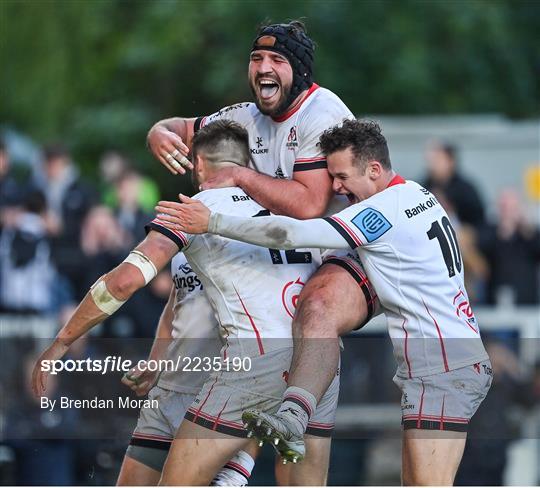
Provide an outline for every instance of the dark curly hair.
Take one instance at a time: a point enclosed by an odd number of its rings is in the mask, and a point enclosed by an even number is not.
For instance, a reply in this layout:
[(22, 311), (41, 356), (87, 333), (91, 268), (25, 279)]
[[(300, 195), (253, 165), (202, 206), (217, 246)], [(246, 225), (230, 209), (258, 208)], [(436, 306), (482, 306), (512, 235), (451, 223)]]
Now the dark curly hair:
[(322, 152), (327, 156), (333, 153), (350, 148), (355, 156), (354, 164), (359, 166), (363, 172), (370, 161), (378, 161), (384, 169), (389, 170), (392, 168), (386, 139), (383, 135), (380, 127), (376, 122), (367, 120), (360, 121), (355, 119), (345, 119), (341, 125), (334, 126), (323, 133), (320, 138), (320, 144)]

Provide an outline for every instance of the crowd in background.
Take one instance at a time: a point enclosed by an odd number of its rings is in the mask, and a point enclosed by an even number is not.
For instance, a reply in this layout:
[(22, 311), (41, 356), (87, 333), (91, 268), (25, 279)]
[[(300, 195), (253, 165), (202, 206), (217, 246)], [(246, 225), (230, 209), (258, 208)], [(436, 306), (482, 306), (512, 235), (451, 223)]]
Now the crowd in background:
[[(50, 145), (43, 148), (42, 165), (22, 182), (12, 176), (9, 153), (4, 145), (0, 145), (0, 312), (7, 314), (57, 314), (66, 306), (80, 301), (93, 283), (102, 275), (118, 264), (145, 235), (144, 225), (152, 218), (153, 207), (159, 196), (157, 186), (134, 169), (128, 160), (119, 153), (107, 151), (100, 160), (100, 186), (92, 185), (82, 178), (68, 150), (60, 145)], [(168, 296), (171, 281), (165, 271), (146, 288), (142, 290), (112, 319), (105, 324), (104, 336), (152, 337), (156, 320)]]
[(539, 271), (540, 259), (540, 230), (537, 222), (533, 222), (526, 215), (518, 190), (510, 188), (500, 191), (497, 200), (496, 218), (492, 220), (487, 217), (482, 197), (476, 186), (462, 174), (457, 163), (457, 148), (453, 145), (441, 142), (434, 142), (426, 149), (427, 173), (422, 184), (436, 196), (447, 212), (458, 236), (465, 272), (466, 287), (472, 303), (491, 305), (536, 305), (540, 303)]
[[(94, 281), (117, 264), (145, 235), (144, 226), (152, 216), (153, 207), (159, 196), (157, 185), (136, 170), (121, 153), (105, 152), (99, 161), (100, 181), (97, 187), (82, 178), (68, 150), (59, 144), (43, 147), (42, 165), (24, 181), (18, 181), (11, 174), (9, 150), (0, 144), (0, 310), (4, 313), (57, 313), (66, 303), (79, 302)], [(482, 197), (476, 186), (460, 173), (455, 146), (435, 141), (426, 150), (427, 169), (420, 182), (434, 194), (445, 208), (457, 233), (460, 244), (469, 294), (473, 303), (493, 305), (498, 303), (524, 305), (540, 304), (539, 270), (540, 258), (540, 229), (527, 219), (517, 189), (506, 189), (499, 194), (497, 202), (497, 219), (487, 219)], [(168, 282), (160, 277), (133, 299), (122, 312), (123, 319), (131, 322), (130, 328), (108, 330), (108, 334), (147, 337), (153, 336), (153, 320), (167, 296)]]
[[(136, 170), (126, 157), (115, 151), (104, 152), (99, 162), (100, 184), (91, 184), (81, 176), (69, 150), (58, 144), (43, 147), (41, 164), (25, 178), (15, 178), (8, 148), (0, 142), (0, 314), (23, 316), (41, 315), (58, 318), (59, 327), (64, 323), (92, 284), (102, 275), (118, 264), (145, 235), (144, 225), (152, 218), (154, 204), (159, 198), (159, 189), (153, 181)], [(505, 189), (498, 195), (495, 220), (488, 218), (481, 193), (460, 171), (456, 147), (442, 142), (433, 142), (426, 149), (426, 172), (418, 181), (434, 193), (449, 215), (459, 240), (468, 291), (473, 304), (500, 305), (538, 305), (540, 301), (539, 272), (540, 266), (540, 231), (535, 223), (527, 218), (517, 189)], [(12, 479), (25, 484), (97, 484), (114, 482), (115, 467), (125, 448), (125, 442), (112, 443), (72, 440), (38, 440), (42, 433), (67, 432), (82, 421), (75, 410), (54, 421), (39, 416), (39, 433), (8, 443), (17, 455), (16, 472)], [(511, 349), (497, 343), (488, 345), (497, 379), (476, 428), (489, 433), (496, 426), (506, 426), (507, 410), (499, 405), (521, 404), (526, 408), (540, 400), (540, 368), (531, 382), (521, 374)], [(100, 327), (100, 337), (133, 338), (151, 338), (171, 287), (170, 272), (165, 270)], [(499, 442), (490, 439), (467, 445), (472, 456), (466, 456), (457, 481), (462, 484), (501, 483), (506, 451), (511, 434), (504, 431)], [(23, 389), (24, 402), (11, 405), (1, 420), (13, 429), (37, 427), (28, 420), (40, 410), (26, 385)], [(351, 456), (352, 449), (336, 442), (330, 479), (343, 484), (354, 484), (363, 480), (343, 477), (349, 471), (347, 466), (340, 467), (340, 461)], [(35, 356), (29, 354), (11, 385), (27, 383), (27, 373)], [(369, 441), (357, 441), (355, 453), (369, 446)], [(366, 385), (355, 390), (368, 391), (371, 375), (366, 375)], [(97, 470), (92, 480), (88, 479), (88, 470)], [(478, 459), (487, 463), (483, 472)], [(350, 380), (358, 382), (357, 370)], [(357, 358), (370, 353), (354, 352)], [(58, 467), (51, 471), (51, 463)]]

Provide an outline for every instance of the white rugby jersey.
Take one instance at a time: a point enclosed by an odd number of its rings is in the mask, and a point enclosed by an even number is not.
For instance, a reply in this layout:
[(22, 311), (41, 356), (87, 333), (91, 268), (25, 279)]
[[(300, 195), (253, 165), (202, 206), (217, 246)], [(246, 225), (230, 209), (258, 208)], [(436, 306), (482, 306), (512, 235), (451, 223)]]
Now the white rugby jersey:
[(254, 103), (240, 103), (226, 107), (211, 115), (196, 119), (195, 131), (213, 121), (220, 119), (229, 119), (238, 123), (248, 131), (251, 156), (251, 167), (259, 172), (279, 178), (292, 179), (294, 172), (313, 170), (327, 167), (326, 160), (318, 144), (319, 138), (324, 131), (340, 123), (346, 118), (353, 118), (353, 115), (337, 95), (326, 89), (313, 84), (303, 101), (292, 110), (277, 118), (273, 118), (262, 114)]
[(398, 366), (398, 375), (411, 378), (452, 370), (488, 359), (479, 334), (478, 324), (472, 311), (464, 285), (463, 266), (456, 236), (445, 211), (431, 193), (413, 181), (406, 181), (397, 175), (387, 189), (328, 218), (303, 221), (282, 217), (267, 217), (258, 222), (212, 213), (208, 231), (248, 242), (284, 248), (299, 246), (338, 248), (349, 247), (357, 251), (367, 274), (384, 308)]
[[(157, 216), (147, 227), (171, 238), (184, 253), (203, 284), (206, 293), (219, 321), (221, 334), (225, 344), (222, 351), (223, 357), (251, 356), (263, 354), (267, 351), (292, 346), (292, 333), (291, 326), (297, 299), (303, 285), (320, 264), (320, 251), (311, 249), (299, 249), (286, 252), (247, 244), (208, 234), (191, 235), (168, 229), (167, 224)], [(232, 215), (242, 216), (255, 221), (270, 214), (239, 188), (225, 188), (205, 191), (194, 196), (211, 209), (223, 211)]]
[(222, 343), (213, 311), (203, 289), (203, 285), (187, 261), (183, 253), (178, 253), (171, 261), (171, 271), (175, 292), (173, 307), (172, 336), (173, 340), (167, 349), (167, 359), (171, 359), (176, 362), (178, 357), (182, 358), (178, 363), (178, 371), (166, 370), (161, 373), (158, 383), (160, 387), (177, 392), (194, 394), (198, 393), (208, 376), (208, 372), (192, 371), (200, 368), (194, 368), (198, 363), (198, 358), (211, 358), (219, 356)]

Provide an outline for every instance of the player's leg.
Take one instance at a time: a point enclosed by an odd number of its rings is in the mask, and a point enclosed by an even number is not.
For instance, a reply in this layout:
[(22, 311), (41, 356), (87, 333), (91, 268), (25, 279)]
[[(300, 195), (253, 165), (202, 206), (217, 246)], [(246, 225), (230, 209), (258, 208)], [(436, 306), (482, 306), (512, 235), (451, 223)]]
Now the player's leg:
[[(286, 386), (283, 372), (290, 364), (292, 356), (292, 347), (290, 340), (286, 340), (288, 347), (266, 350), (264, 354), (250, 357), (250, 368), (241, 371), (222, 370), (211, 375), (188, 410), (173, 442), (164, 468), (161, 482), (165, 484), (190, 485), (208, 484), (220, 469), (240, 450), (244, 450), (250, 442), (241, 419), (243, 408), (256, 408), (262, 411), (275, 412), (279, 406), (281, 397)], [(234, 349), (229, 349), (230, 357), (235, 357)]]
[(340, 380), (339, 369), (329, 387), (318, 404), (316, 410), (309, 423), (304, 438), (306, 453), (304, 461), (298, 464), (289, 464), (284, 465), (281, 458), (277, 460), (276, 469), (276, 478), (279, 485), (314, 486), (325, 486), (327, 482), (331, 444), (331, 437), (333, 432), (339, 396)]
[(209, 485), (221, 468), (240, 450), (244, 449), (250, 441), (246, 438), (230, 436), (198, 425), (188, 420), (184, 419), (172, 444), (163, 469), (160, 485)]
[(161, 475), (161, 470), (156, 470), (126, 455), (125, 454), (117, 481), (117, 486), (157, 486)]
[[(152, 389), (149, 394), (149, 399), (157, 401), (159, 406), (155, 408), (141, 408), (139, 419), (124, 458), (117, 482), (118, 486), (138, 485), (143, 486), (156, 486), (160, 479), (162, 470), (175, 434), (183, 417), (195, 398), (195, 394), (188, 394), (167, 390), (157, 386)], [(256, 445), (247, 452), (239, 451), (221, 470), (212, 484), (221, 486), (241, 486), (247, 484), (253, 468), (256, 449)]]
[(317, 404), (330, 384), (338, 369), (339, 355), (339, 336), (362, 326), (379, 310), (378, 300), (358, 260), (351, 256), (336, 255), (326, 260), (324, 265), (310, 278), (301, 292), (293, 323), (293, 333), (295, 338), (293, 359), (288, 381), (288, 387), (284, 394), (282, 403), (276, 415), (261, 414), (254, 412), (246, 411), (244, 418), (257, 438), (268, 440), (278, 439), (278, 449), (285, 458), (294, 462), (302, 459), (304, 450), (302, 438), (310, 418), (315, 410)]
[(260, 449), (256, 440), (252, 440), (243, 450), (237, 452), (222, 468), (211, 483), (212, 486), (246, 486), (248, 483), (257, 457)]
[(141, 409), (138, 421), (125, 455), (117, 482), (117, 486), (128, 486), (132, 485), (147, 486), (156, 486), (160, 479), (161, 471), (168, 453), (175, 431), (169, 420), (174, 418), (177, 426), (186, 410), (193, 400), (194, 395), (185, 395), (160, 388), (156, 386), (150, 390), (148, 398), (158, 404), (156, 408), (146, 407)]
[(489, 361), (442, 373), (416, 378), (407, 378), (395, 377), (394, 381), (402, 391), (402, 421), (403, 425), (402, 480), (404, 485), (431, 485), (448, 486), (452, 485), (463, 454), (466, 440), (466, 433), (469, 422), (487, 393), (491, 384), (492, 373)]
[(327, 482), (331, 445), (331, 440), (334, 428), (339, 396), (340, 384), (339, 363), (338, 370), (328, 388), (319, 402), (315, 411), (308, 424), (304, 438), (306, 449), (306, 456), (303, 462), (293, 466), (288, 481), (288, 485), (305, 486), (325, 486)]
[(306, 449), (306, 457), (301, 463), (295, 464), (290, 463), (284, 464), (281, 457), (276, 457), (276, 462), (275, 473), (278, 486), (325, 486), (327, 483), (331, 446), (331, 437), (322, 438), (305, 434), (304, 438)]
[(414, 429), (404, 430), (402, 446), (402, 485), (407, 486), (452, 486), (463, 454), (466, 440), (466, 432), (445, 432), (431, 431), (427, 434), (425, 430)]
[(350, 258), (335, 258), (328, 259), (308, 281), (300, 294), (293, 324), (293, 335), (295, 339), (293, 357), (287, 385), (304, 389), (310, 392), (318, 402), (334, 378), (339, 359), (339, 337), (363, 325), (373, 314), (374, 292), (368, 284), (365, 274), (356, 261)]

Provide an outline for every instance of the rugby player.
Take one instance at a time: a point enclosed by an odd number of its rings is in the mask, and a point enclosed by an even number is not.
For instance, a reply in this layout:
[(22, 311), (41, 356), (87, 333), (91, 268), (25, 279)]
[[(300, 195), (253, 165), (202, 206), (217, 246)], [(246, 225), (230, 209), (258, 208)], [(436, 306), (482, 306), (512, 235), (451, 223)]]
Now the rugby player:
[[(202, 184), (202, 189), (223, 186), (238, 186), (259, 204), (273, 213), (301, 219), (318, 217), (338, 211), (346, 206), (346, 199), (333, 198), (332, 181), (327, 170), (326, 158), (318, 145), (320, 134), (345, 119), (354, 115), (336, 95), (313, 82), (314, 43), (308, 36), (302, 23), (295, 21), (286, 24), (273, 24), (261, 28), (252, 45), (248, 69), (248, 79), (255, 103), (243, 102), (223, 108), (209, 116), (189, 118), (170, 118), (156, 123), (148, 133), (147, 143), (154, 156), (173, 173), (184, 173), (193, 166), (187, 159), (194, 134), (208, 122), (223, 119), (235, 120), (249, 131), (251, 160), (249, 168), (236, 166), (224, 169)], [(378, 310), (377, 299), (356, 256), (343, 252), (332, 254), (305, 285), (298, 300), (293, 325), (293, 335), (297, 341), (289, 378), (290, 383), (305, 389), (310, 385), (304, 378), (311, 376), (324, 379), (316, 396), (320, 399), (335, 376), (339, 359), (339, 335), (365, 324)], [(322, 341), (310, 339), (323, 339), (327, 347), (322, 355), (316, 349), (300, 363), (296, 357), (302, 350), (314, 347)], [(304, 462), (302, 468), (308, 477), (312, 471)], [(297, 391), (294, 386), (286, 395), (296, 396)], [(324, 448), (329, 455), (330, 445), (329, 439)]]
[[(182, 247), (204, 285), (220, 324), (220, 332), (225, 343), (219, 368), (204, 385), (179, 428), (163, 470), (162, 482), (187, 485), (208, 484), (228, 459), (250, 442), (241, 421), (242, 409), (251, 406), (267, 411), (276, 411), (286, 384), (287, 370), (292, 354), (291, 320), (299, 290), (320, 262), (316, 253), (305, 250), (276, 256), (273, 250), (250, 246), (219, 238), (199, 238), (168, 230), (158, 218), (150, 224), (148, 237), (116, 268), (97, 281), (53, 343), (40, 357), (33, 371), (33, 389), (40, 396), (46, 388), (47, 372), (41, 369), (41, 361), (60, 359), (73, 341), (115, 311), (138, 289), (148, 283)], [(201, 182), (210, 177), (223, 165), (248, 164), (249, 152), (247, 131), (231, 121), (217, 121), (201, 130), (194, 138), (193, 154), (197, 179)], [(198, 194), (206, 203), (242, 215), (254, 215), (267, 212), (238, 188), (226, 188)], [(334, 379), (326, 395), (322, 398), (312, 419), (314, 434), (332, 432), (340, 381), (334, 372)], [(308, 459), (322, 452), (322, 458), (313, 459), (308, 479), (319, 485), (326, 481), (328, 452), (318, 447), (319, 434), (308, 453)], [(229, 372), (226, 365), (236, 357), (252, 359), (253, 369)], [(292, 470), (289, 479), (293, 480), (296, 469)]]
[[(124, 458), (117, 482), (118, 486), (153, 486), (158, 484), (166, 457), (179, 425), (189, 407), (210, 373), (203, 371), (159, 371), (135, 368), (124, 375), (122, 381), (140, 396), (149, 395), (149, 399), (158, 400), (158, 407), (145, 407), (141, 409), (137, 425), (134, 431)], [(165, 358), (175, 361), (179, 358), (203, 359), (218, 357), (222, 345), (217, 323), (201, 282), (181, 252), (171, 260), (171, 270), (173, 285), (170, 296), (159, 321), (154, 342), (147, 361), (158, 361)], [(240, 451), (219, 472), (212, 484), (220, 486), (243, 486), (247, 484), (254, 464), (254, 444), (250, 452)]]
[[(468, 423), (487, 393), (492, 381), (492, 371), (464, 285), (462, 261), (455, 233), (445, 211), (431, 193), (413, 181), (406, 181), (393, 171), (386, 141), (377, 123), (345, 120), (342, 124), (324, 133), (320, 141), (322, 150), (327, 158), (334, 191), (349, 198), (351, 206), (329, 218), (300, 221), (286, 217), (267, 217), (252, 219), (226, 215), (207, 209), (201, 202), (181, 196), (183, 204), (162, 201), (156, 209), (172, 231), (195, 233), (208, 232), (250, 243), (282, 249), (309, 247), (348, 249), (357, 252), (384, 308), (398, 366), (394, 380), (402, 392), (403, 454), (402, 482), (407, 485), (451, 485), (463, 454)], [(302, 433), (319, 398), (320, 380), (311, 374), (304, 380), (313, 384), (306, 388), (297, 388), (295, 397), (285, 398), (276, 416), (250, 410), (244, 416), (261, 440), (279, 439), (283, 455), (303, 455)], [(299, 361), (305, 361), (305, 350), (299, 355)], [(289, 381), (290, 388), (296, 385)]]

